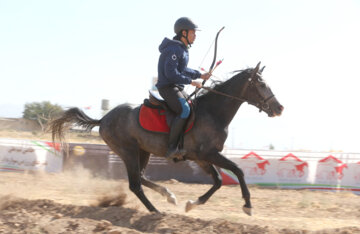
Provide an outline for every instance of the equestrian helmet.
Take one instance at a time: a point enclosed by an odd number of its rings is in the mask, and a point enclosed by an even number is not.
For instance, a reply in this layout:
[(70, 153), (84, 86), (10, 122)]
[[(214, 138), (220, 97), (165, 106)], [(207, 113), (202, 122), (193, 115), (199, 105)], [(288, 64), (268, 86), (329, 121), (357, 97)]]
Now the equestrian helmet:
[(174, 31), (177, 35), (183, 30), (198, 30), (198, 26), (189, 18), (187, 17), (180, 17), (175, 23), (174, 27)]

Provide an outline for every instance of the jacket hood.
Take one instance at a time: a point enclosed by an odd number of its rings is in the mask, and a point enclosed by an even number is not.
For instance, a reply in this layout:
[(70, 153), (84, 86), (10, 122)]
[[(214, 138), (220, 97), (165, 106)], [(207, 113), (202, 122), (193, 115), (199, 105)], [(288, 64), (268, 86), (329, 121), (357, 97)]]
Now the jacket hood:
[(181, 41), (175, 40), (171, 40), (167, 38), (164, 38), (164, 39), (160, 45), (159, 47), (159, 51), (162, 53), (165, 50), (170, 46), (176, 46), (174, 45), (181, 46), (186, 49), (186, 47)]

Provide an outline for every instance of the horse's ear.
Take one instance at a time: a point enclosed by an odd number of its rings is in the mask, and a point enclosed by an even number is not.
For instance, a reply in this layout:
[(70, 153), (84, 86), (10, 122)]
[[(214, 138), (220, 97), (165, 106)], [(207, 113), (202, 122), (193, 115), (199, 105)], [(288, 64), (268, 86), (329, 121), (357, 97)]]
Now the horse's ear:
[(260, 69), (259, 73), (262, 74), (262, 73), (266, 66), (264, 66)]
[(252, 72), (251, 77), (256, 77), (254, 76), (258, 73), (260, 66), (261, 62), (259, 62), (255, 68), (254, 68)]

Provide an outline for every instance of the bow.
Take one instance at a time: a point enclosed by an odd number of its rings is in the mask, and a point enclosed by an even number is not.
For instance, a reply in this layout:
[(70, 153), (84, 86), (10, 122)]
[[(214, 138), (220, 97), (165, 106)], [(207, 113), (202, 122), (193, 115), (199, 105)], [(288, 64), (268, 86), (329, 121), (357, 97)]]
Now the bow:
[[(215, 64), (217, 55), (217, 43), (219, 35), (221, 32), (225, 27), (222, 27), (217, 33), (215, 39), (214, 55), (212, 63), (209, 70), (209, 73), (212, 73), (214, 69), (219, 65), (221, 64), (222, 60), (221, 60), (216, 63), (216, 67)], [(196, 88), (196, 89), (188, 98), (188, 100), (195, 94), (200, 90), (200, 88)], [(202, 83), (202, 85), (204, 85), (206, 81), (205, 79)], [(215, 65), (215, 68), (214, 67)]]
[[(214, 56), (212, 63), (210, 67), (209, 71), (211, 74), (211, 72), (214, 67), (217, 55), (217, 43), (219, 35), (221, 32), (225, 27), (223, 27), (217, 32), (215, 40)], [(206, 80), (204, 80), (203, 83), (204, 84)]]

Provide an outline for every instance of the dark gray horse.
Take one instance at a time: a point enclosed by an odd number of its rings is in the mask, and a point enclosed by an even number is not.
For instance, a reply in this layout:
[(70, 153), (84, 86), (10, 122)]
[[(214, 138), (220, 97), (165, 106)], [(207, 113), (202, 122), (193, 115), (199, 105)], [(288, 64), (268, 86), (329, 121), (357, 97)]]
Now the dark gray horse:
[[(261, 77), (260, 62), (256, 68), (243, 70), (226, 81), (217, 85), (195, 99), (195, 122), (192, 130), (185, 134), (183, 146), (187, 153), (185, 159), (195, 161), (204, 171), (212, 176), (214, 183), (212, 187), (195, 201), (187, 201), (186, 212), (198, 205), (205, 203), (222, 184), (222, 179), (218, 170), (215, 166), (229, 170), (237, 176), (245, 203), (243, 207), (244, 212), (251, 215), (250, 193), (245, 182), (243, 171), (234, 163), (221, 154), (228, 132), (228, 127), (243, 101), (258, 107), (260, 111), (264, 111), (271, 117), (281, 115), (283, 108), (277, 100), (269, 87)], [(127, 169), (130, 190), (138, 197), (148, 210), (157, 212), (157, 210), (147, 198), (142, 189), (142, 185), (150, 188), (167, 197), (168, 202), (176, 204), (176, 199), (173, 193), (166, 188), (150, 181), (143, 175), (151, 154), (164, 157), (167, 149), (168, 135), (150, 132), (142, 129), (138, 122), (139, 106), (133, 106), (129, 104), (123, 104), (114, 108), (100, 120), (95, 120), (90, 118), (77, 108), (68, 109), (59, 119), (53, 121), (50, 126), (52, 131), (53, 140), (59, 139), (63, 142), (65, 126), (72, 123), (91, 129), (96, 126), (100, 126), (100, 135), (105, 142), (117, 155), (121, 157)]]

